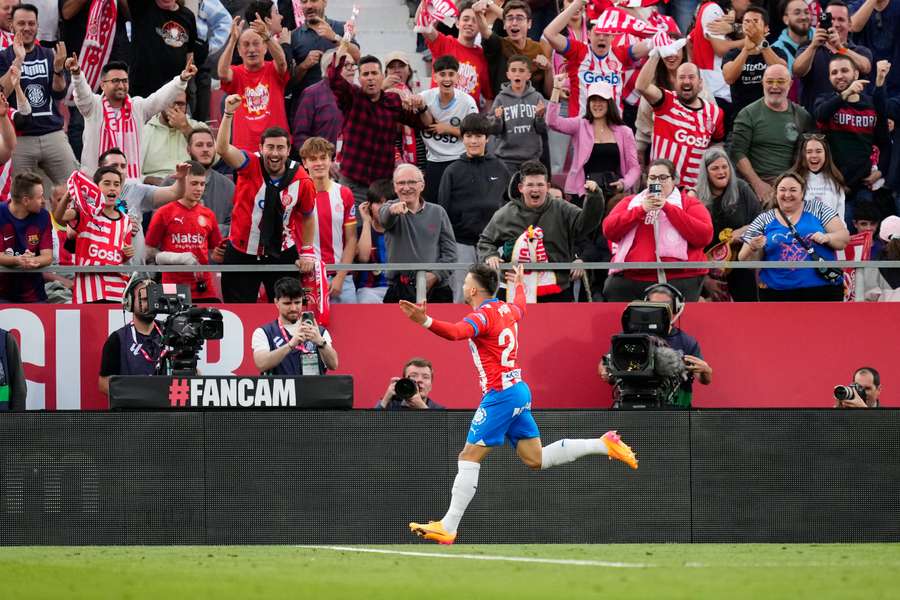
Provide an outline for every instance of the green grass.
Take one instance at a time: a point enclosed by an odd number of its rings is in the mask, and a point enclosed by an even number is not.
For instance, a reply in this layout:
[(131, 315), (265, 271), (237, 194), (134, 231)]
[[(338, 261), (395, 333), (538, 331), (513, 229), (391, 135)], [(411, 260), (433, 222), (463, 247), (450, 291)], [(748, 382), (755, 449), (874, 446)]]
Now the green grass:
[(0, 547), (0, 598), (12, 600), (43, 599), (248, 599), (252, 598), (445, 599), (459, 600), (605, 598), (750, 598), (768, 600), (775, 598), (897, 598), (900, 593), (900, 544), (776, 545), (461, 545), (449, 547), (418, 545), (357, 547), (441, 554), (471, 554), (647, 564), (640, 569), (460, 559), (446, 559), (388, 554), (372, 554), (285, 546), (195, 547)]

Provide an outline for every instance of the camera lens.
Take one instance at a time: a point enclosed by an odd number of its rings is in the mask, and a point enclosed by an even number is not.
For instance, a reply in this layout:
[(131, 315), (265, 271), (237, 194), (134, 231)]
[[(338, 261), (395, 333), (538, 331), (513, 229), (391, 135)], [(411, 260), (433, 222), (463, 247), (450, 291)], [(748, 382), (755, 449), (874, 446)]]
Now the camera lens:
[(852, 399), (854, 395), (854, 389), (849, 386), (836, 386), (834, 389), (834, 398), (839, 401), (844, 401)]
[(395, 393), (400, 400), (408, 400), (418, 392), (418, 387), (416, 383), (409, 378), (401, 378), (395, 383), (394, 388)]

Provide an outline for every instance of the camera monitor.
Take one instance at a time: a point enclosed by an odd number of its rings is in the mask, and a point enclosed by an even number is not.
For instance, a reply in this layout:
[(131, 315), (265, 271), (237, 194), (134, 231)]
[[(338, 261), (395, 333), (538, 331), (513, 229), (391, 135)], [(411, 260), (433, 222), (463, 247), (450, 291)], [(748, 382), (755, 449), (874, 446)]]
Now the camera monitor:
[(670, 304), (653, 302), (635, 301), (628, 305), (622, 315), (622, 322), (623, 332), (627, 334), (635, 334), (640, 333), (661, 336), (666, 336), (669, 331), (672, 317)]
[(190, 285), (186, 284), (175, 284), (167, 283), (148, 286), (148, 304), (151, 312), (165, 314), (173, 314), (178, 312), (184, 308), (191, 306), (191, 298)]

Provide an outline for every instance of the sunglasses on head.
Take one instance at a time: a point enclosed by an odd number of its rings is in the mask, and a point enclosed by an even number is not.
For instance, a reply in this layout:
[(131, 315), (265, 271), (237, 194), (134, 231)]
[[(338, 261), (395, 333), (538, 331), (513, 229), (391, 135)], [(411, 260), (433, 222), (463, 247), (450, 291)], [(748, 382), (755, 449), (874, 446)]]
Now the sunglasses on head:
[(826, 138), (825, 134), (817, 133), (802, 133), (802, 139), (807, 140), (811, 140), (824, 141)]

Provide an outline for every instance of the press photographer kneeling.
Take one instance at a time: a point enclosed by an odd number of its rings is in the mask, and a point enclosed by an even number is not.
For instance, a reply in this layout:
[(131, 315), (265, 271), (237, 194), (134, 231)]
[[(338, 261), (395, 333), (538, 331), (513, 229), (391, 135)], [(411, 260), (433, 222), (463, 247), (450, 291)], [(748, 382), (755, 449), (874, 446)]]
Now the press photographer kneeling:
[(647, 287), (642, 301), (629, 304), (622, 316), (623, 334), (613, 336), (610, 353), (603, 357), (598, 367), (601, 378), (614, 386), (615, 408), (644, 408), (668, 406), (687, 408), (691, 406), (693, 381), (696, 376), (704, 386), (712, 382), (712, 368), (703, 360), (700, 346), (696, 339), (674, 326), (685, 308), (684, 299), (679, 290), (668, 284), (662, 283)]
[(836, 386), (834, 390), (835, 408), (879, 408), (879, 400), (882, 387), (879, 372), (871, 367), (860, 367), (854, 372), (853, 383), (849, 385)]

